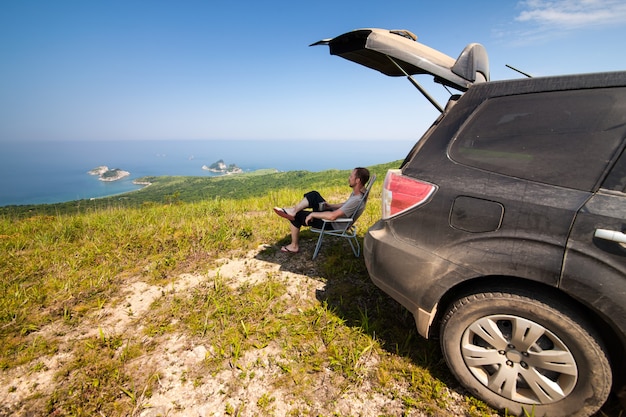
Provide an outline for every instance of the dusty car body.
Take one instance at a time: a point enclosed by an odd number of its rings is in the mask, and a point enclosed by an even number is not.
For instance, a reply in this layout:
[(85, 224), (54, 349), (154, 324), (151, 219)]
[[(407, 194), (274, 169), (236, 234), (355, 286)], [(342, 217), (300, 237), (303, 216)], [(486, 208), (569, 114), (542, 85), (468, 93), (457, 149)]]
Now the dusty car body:
[[(417, 42), (410, 32), (379, 29), (361, 29), (315, 43), (329, 46), (332, 53), (390, 76), (406, 76), (442, 113), (410, 151), (399, 169), (388, 171), (383, 187), (381, 219), (367, 231), (364, 241), (364, 257), (369, 274), (375, 284), (413, 313), (420, 335), (439, 338), (444, 356), (455, 377), (471, 392), (493, 406), (517, 415), (533, 412), (537, 416), (589, 416), (603, 405), (611, 390), (624, 389), (626, 343), (626, 137), (626, 72), (586, 74), (490, 81), (487, 52), (480, 44), (469, 44), (456, 60)], [(436, 82), (458, 90), (444, 107), (435, 102), (412, 76), (430, 74)]]

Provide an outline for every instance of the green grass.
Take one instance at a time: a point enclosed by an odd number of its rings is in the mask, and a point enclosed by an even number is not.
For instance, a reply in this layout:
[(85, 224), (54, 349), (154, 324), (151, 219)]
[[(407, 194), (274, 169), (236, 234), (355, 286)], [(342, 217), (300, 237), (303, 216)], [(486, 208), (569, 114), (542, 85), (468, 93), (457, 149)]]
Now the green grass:
[[(436, 343), (418, 337), (412, 315), (370, 283), (362, 258), (354, 258), (343, 242), (328, 241), (316, 262), (309, 261), (315, 237), (303, 231), (304, 254), (286, 258), (276, 248), (288, 240), (286, 223), (272, 214), (271, 207), (288, 205), (300, 199), (303, 192), (313, 188), (338, 199), (346, 196), (348, 171), (306, 172), (302, 171), (212, 178), (178, 177), (149, 178), (150, 187), (122, 196), (49, 205), (2, 207), (0, 214), (0, 369), (4, 375), (36, 375), (47, 371), (53, 358), (61, 357), (54, 370), (52, 388), (40, 391), (35, 383), (12, 410), (0, 404), (0, 415), (16, 413), (38, 415), (140, 415), (164, 379), (162, 364), (150, 362), (150, 357), (172, 338), (208, 349), (200, 365), (189, 369), (178, 378), (192, 390), (198, 390), (226, 373), (237, 375), (220, 390), (228, 399), (216, 413), (230, 415), (273, 415), (281, 404), (287, 404), (289, 415), (307, 415), (315, 409), (321, 415), (347, 415), (332, 408), (357, 387), (368, 386), (364, 401), (374, 394), (398, 403), (393, 415), (410, 415), (414, 410), (431, 416), (446, 416), (451, 402), (448, 386), (457, 386), (443, 363)], [(236, 283), (219, 275), (204, 278), (186, 290), (174, 290), (184, 274), (205, 275), (228, 259), (242, 259), (247, 252), (261, 248), (256, 259), (280, 264), (280, 272), (299, 274), (324, 287), (309, 298), (303, 295), (313, 290), (274, 271), (261, 280)], [(379, 176), (359, 225), (360, 235), (379, 218), (382, 180), (387, 169), (399, 165), (395, 162), (369, 168)], [(138, 283), (163, 288), (146, 312), (136, 312), (122, 302), (125, 290)], [(104, 311), (119, 311), (139, 322), (136, 332), (128, 334), (99, 326)], [(251, 404), (229, 395), (258, 381), (268, 389)], [(495, 413), (478, 400), (467, 396), (462, 405), (466, 416), (486, 416)], [(1, 398), (21, 390), (18, 380), (3, 388)], [(251, 266), (240, 273), (252, 276), (255, 272)]]

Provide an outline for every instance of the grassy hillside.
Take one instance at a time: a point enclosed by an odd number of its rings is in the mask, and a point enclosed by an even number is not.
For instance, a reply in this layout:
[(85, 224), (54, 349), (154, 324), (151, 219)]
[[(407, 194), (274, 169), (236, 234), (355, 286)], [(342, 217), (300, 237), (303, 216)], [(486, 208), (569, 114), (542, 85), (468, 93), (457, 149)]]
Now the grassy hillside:
[[(303, 232), (302, 253), (288, 256), (277, 249), (288, 241), (288, 224), (270, 211), (273, 206), (288, 206), (314, 187), (334, 201), (346, 198), (348, 171), (268, 173), (214, 178), (174, 177), (147, 178), (151, 186), (122, 196), (49, 205), (2, 207), (0, 219), (0, 415), (150, 416), (165, 415), (376, 415), (487, 416), (495, 413), (459, 389), (443, 364), (436, 343), (418, 337), (410, 314), (370, 283), (362, 258), (354, 258), (344, 241), (327, 241), (315, 263), (310, 260), (315, 240), (311, 233)], [(385, 171), (398, 163), (369, 167), (379, 177), (359, 226), (360, 235), (380, 216), (380, 193)]]
[[(67, 215), (88, 211), (115, 208), (131, 208), (144, 207), (151, 204), (192, 203), (218, 199), (230, 199), (238, 201), (261, 196), (281, 190), (307, 190), (311, 188), (345, 187), (347, 183), (346, 171), (332, 170), (317, 172), (300, 171), (276, 172), (269, 170), (262, 170), (251, 173), (214, 177), (173, 176), (153, 177), (144, 177), (137, 181), (151, 184), (143, 189), (122, 195), (88, 200), (80, 200), (54, 204), (10, 206), (0, 207), (0, 214), (11, 217), (28, 216), (35, 214)], [(379, 170), (384, 173), (387, 167), (398, 167), (399, 161), (378, 166)]]

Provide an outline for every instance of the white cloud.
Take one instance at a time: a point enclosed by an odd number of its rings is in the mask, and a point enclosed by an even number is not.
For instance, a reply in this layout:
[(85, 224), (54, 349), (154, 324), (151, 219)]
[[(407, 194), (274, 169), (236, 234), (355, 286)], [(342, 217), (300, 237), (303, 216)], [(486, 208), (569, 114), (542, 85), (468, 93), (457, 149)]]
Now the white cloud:
[(626, 24), (626, 3), (622, 0), (527, 0), (519, 3), (518, 7), (523, 10), (514, 20), (523, 23), (532, 23), (544, 28), (573, 29), (587, 27)]
[(593, 30), (597, 35), (606, 29), (618, 29), (621, 33), (626, 27), (626, 1), (622, 0), (521, 0), (516, 4), (517, 14), (510, 22), (493, 29), (492, 34), (494, 39), (512, 46), (534, 45), (541, 43), (565, 39), (576, 33), (579, 34), (586, 30)]

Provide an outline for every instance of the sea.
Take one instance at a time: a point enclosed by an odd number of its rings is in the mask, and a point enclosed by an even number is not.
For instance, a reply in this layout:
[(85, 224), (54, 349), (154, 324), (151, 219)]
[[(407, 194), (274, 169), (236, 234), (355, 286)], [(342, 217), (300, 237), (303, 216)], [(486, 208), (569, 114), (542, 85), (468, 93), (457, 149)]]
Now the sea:
[[(208, 177), (218, 175), (202, 169), (222, 159), (226, 165), (235, 164), (246, 172), (262, 169), (275, 169), (279, 171), (305, 170), (314, 172), (332, 169), (350, 169), (357, 166), (369, 166), (403, 159), (415, 143), (410, 140), (369, 140), (365, 141), (347, 140), (336, 141), (324, 140), (282, 140), (189, 140), (79, 141), (12, 141), (0, 143), (0, 206), (54, 203), (124, 194), (142, 188), (133, 181), (146, 176), (199, 176)], [(128, 171), (130, 175), (117, 181), (104, 182), (87, 172), (101, 166)]]

